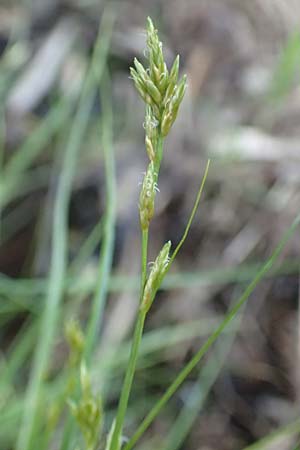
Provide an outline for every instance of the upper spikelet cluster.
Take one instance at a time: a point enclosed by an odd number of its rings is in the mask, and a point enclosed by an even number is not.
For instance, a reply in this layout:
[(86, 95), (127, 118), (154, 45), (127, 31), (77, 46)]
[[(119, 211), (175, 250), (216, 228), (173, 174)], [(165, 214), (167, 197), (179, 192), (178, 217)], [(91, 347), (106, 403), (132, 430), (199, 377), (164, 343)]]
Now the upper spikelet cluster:
[[(159, 39), (157, 31), (154, 27), (152, 20), (148, 17), (147, 22), (147, 50), (146, 55), (150, 66), (146, 69), (135, 57), (134, 62), (134, 66), (129, 69), (137, 90), (144, 101), (148, 105), (145, 128), (146, 130), (146, 146), (151, 160), (155, 159), (155, 153), (151, 150), (156, 148), (155, 135), (149, 128), (149, 124), (152, 124), (152, 128), (157, 127), (163, 138), (169, 133), (170, 129), (176, 118), (180, 104), (183, 98), (186, 88), (186, 78), (185, 74), (178, 82), (179, 60), (179, 55), (175, 59), (172, 68), (169, 72), (163, 56), (162, 45)], [(147, 126), (147, 115), (149, 121)]]

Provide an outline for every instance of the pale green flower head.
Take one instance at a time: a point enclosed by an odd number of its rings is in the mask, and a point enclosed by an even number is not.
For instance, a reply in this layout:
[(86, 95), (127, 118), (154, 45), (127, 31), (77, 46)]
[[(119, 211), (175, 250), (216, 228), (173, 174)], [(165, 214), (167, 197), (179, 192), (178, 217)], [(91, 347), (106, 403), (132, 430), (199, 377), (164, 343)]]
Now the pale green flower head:
[[(157, 122), (158, 131), (164, 137), (168, 134), (177, 116), (178, 110), (186, 89), (186, 75), (178, 81), (179, 65), (179, 56), (176, 57), (169, 73), (164, 57), (162, 44), (158, 37), (158, 33), (152, 21), (148, 16), (147, 23), (147, 41), (146, 57), (148, 61), (148, 67), (145, 68), (135, 57), (134, 62), (134, 66), (129, 69), (136, 88), (143, 100), (149, 107), (148, 115), (152, 116), (152, 122)], [(156, 143), (146, 129), (146, 134), (149, 138), (147, 143), (150, 149), (149, 140), (151, 140), (154, 149)]]

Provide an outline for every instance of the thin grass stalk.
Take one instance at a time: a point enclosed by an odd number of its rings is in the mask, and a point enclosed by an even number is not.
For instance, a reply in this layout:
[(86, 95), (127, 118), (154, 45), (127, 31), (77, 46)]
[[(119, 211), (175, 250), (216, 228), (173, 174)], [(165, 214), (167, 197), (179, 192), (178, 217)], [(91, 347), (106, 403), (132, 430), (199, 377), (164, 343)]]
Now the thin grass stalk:
[(142, 237), (141, 264), (141, 277), (140, 298), (140, 302), (142, 298), (142, 293), (144, 289), (145, 284), (147, 275), (147, 264), (148, 244), (149, 233), (148, 229), (142, 231)]
[(75, 164), (77, 160), (80, 143), (87, 124), (87, 120), (92, 103), (92, 97), (89, 91), (89, 95), (85, 95), (74, 121), (68, 146), (67, 146), (54, 206), (52, 251), (50, 267), (49, 284), (48, 293), (43, 314), (41, 320), (40, 334), (32, 368), (26, 399), (23, 418), (17, 444), (17, 450), (32, 450), (32, 436), (38, 420), (38, 405), (43, 376), (47, 368), (53, 346), (56, 326), (60, 302), (63, 294), (64, 276), (66, 270), (67, 228), (67, 217), (68, 205), (71, 193), (71, 182), (75, 172)]
[[(92, 312), (87, 327), (86, 342), (84, 352), (84, 360), (88, 363), (91, 358), (95, 341), (102, 316), (107, 290), (106, 280), (110, 274), (111, 260), (113, 251), (114, 243), (115, 199), (115, 190), (114, 157), (108, 153), (112, 148), (111, 136), (112, 116), (109, 107), (108, 99), (103, 92), (103, 105), (106, 111), (104, 115), (108, 121), (102, 129), (101, 139), (103, 144), (104, 157), (105, 163), (107, 195), (111, 195), (111, 205), (107, 204), (106, 216), (104, 220), (103, 233), (104, 236), (102, 249), (99, 261), (99, 277), (95, 289), (92, 304)], [(102, 81), (102, 77), (106, 72), (106, 62), (110, 44), (115, 17), (114, 6), (108, 6), (102, 17), (91, 63), (91, 75), (95, 86), (99, 87)], [(65, 450), (71, 448), (75, 431), (73, 418), (69, 417), (65, 425), (60, 447), (60, 450)], [(112, 175), (109, 181), (108, 174)]]
[(146, 315), (144, 311), (140, 310), (137, 318), (135, 328), (132, 345), (127, 368), (125, 378), (123, 384), (120, 398), (118, 408), (112, 439), (111, 443), (110, 450), (119, 450), (124, 420), (127, 409), (128, 402), (134, 376), (138, 354), (139, 349), (143, 332)]
[[(106, 57), (110, 40), (112, 22), (104, 23), (105, 32), (99, 36), (95, 48), (90, 68), (85, 81), (77, 110), (70, 133), (70, 137), (66, 149), (54, 207), (53, 224), (53, 236), (49, 280), (49, 286), (46, 304), (41, 320), (40, 336), (35, 354), (29, 383), (27, 391), (23, 417), (17, 441), (17, 450), (33, 450), (33, 435), (38, 423), (38, 409), (43, 377), (48, 366), (53, 346), (60, 303), (63, 294), (66, 265), (68, 206), (72, 188), (72, 184), (81, 143), (88, 123), (88, 119), (95, 93), (95, 86), (101, 76), (104, 65), (103, 61)], [(94, 71), (97, 63), (98, 70)], [(97, 73), (98, 77), (94, 78)]]
[[(300, 420), (298, 419), (293, 422), (289, 424), (282, 426), (273, 432), (263, 438), (248, 446), (242, 450), (264, 450), (270, 445), (274, 443), (278, 439), (282, 437), (295, 435), (300, 432)], [(294, 450), (299, 449), (299, 444), (293, 449)]]
[[(122, 432), (127, 408), (137, 362), (138, 354), (143, 332), (147, 312), (143, 309), (139, 309), (138, 316), (136, 322), (132, 345), (127, 368), (121, 392), (116, 418), (110, 445), (110, 450), (119, 450)], [(141, 247), (141, 275), (140, 298), (139, 304), (141, 304), (143, 298), (144, 288), (146, 283), (147, 275), (148, 245), (149, 231), (149, 225), (146, 229), (142, 228)], [(163, 152), (163, 136), (159, 133), (156, 150), (158, 157), (155, 169), (156, 171), (156, 181), (158, 178), (159, 170)]]
[(158, 402), (153, 407), (142, 422), (134, 434), (125, 446), (123, 450), (131, 450), (153, 421), (161, 410), (174, 394), (192, 371), (197, 365), (210, 348), (231, 322), (247, 300), (250, 295), (254, 290), (257, 285), (265, 275), (271, 268), (278, 258), (287, 242), (294, 233), (300, 222), (300, 213), (295, 219), (273, 252), (271, 256), (256, 275), (252, 281), (245, 290), (237, 302), (214, 332), (209, 337), (190, 361), (182, 370), (175, 379)]
[(234, 319), (232, 325), (227, 329), (228, 333), (222, 340), (218, 341), (215, 349), (200, 372), (191, 393), (181, 410), (178, 416), (174, 422), (161, 450), (178, 450), (182, 447), (202, 409), (211, 389), (215, 382), (226, 361), (235, 339), (238, 332), (243, 314), (243, 309)]
[(184, 232), (183, 235), (171, 256), (170, 261), (169, 268), (170, 268), (177, 255), (185, 241), (189, 232), (192, 223), (198, 208), (204, 188), (207, 178), (210, 165), (210, 160), (208, 160), (206, 165), (205, 170), (200, 187), (198, 191), (194, 205), (188, 221)]
[[(139, 309), (138, 316), (136, 322), (132, 345), (127, 368), (119, 402), (117, 414), (114, 428), (110, 448), (112, 450), (119, 450), (123, 427), (130, 394), (138, 357), (138, 353), (143, 333), (147, 312), (142, 309)], [(142, 250), (141, 255), (141, 274), (140, 305), (143, 298), (144, 289), (147, 277), (148, 246), (149, 228), (145, 229), (142, 229), (142, 239), (141, 246)], [(156, 149), (158, 157), (155, 169), (156, 173), (156, 180), (158, 180), (159, 173), (163, 152), (163, 146), (164, 140), (161, 134), (159, 134), (157, 144), (157, 149)]]
[(111, 99), (111, 90), (109, 78), (106, 69), (104, 78), (101, 84), (102, 89), (101, 92), (103, 112), (101, 140), (104, 154), (105, 177), (106, 195), (106, 209), (103, 227), (103, 239), (101, 252), (99, 262), (98, 277), (91, 309), (90, 319), (87, 327), (84, 357), (87, 364), (91, 363), (90, 362), (102, 319), (108, 291), (108, 286), (112, 263), (115, 238), (116, 214), (116, 205), (117, 201), (116, 194), (116, 185), (115, 162), (112, 139), (113, 117)]
[[(110, 446), (110, 450), (119, 450), (121, 437), (127, 408), (137, 362), (138, 354), (143, 332), (146, 315), (145, 310), (139, 309), (135, 327), (131, 350), (121, 393), (111, 442)], [(143, 294), (147, 276), (147, 263), (149, 228), (142, 230), (141, 249), (141, 276), (140, 299), (139, 304), (141, 304), (143, 298)], [(163, 140), (160, 138), (158, 150), (162, 155), (163, 144)], [(158, 175), (159, 166), (157, 169), (157, 177)]]
[[(138, 316), (136, 322), (132, 345), (125, 377), (122, 388), (114, 427), (110, 446), (110, 450), (119, 450), (122, 432), (127, 408), (137, 362), (138, 353), (142, 337), (146, 315), (146, 311), (139, 309)], [(141, 248), (141, 270), (140, 303), (142, 302), (144, 289), (147, 277), (148, 244), (149, 232), (149, 227), (146, 229), (142, 229)], [(158, 176), (163, 150), (163, 139), (161, 135), (159, 135), (158, 142), (156, 150), (159, 156), (159, 163), (156, 168), (156, 180)]]

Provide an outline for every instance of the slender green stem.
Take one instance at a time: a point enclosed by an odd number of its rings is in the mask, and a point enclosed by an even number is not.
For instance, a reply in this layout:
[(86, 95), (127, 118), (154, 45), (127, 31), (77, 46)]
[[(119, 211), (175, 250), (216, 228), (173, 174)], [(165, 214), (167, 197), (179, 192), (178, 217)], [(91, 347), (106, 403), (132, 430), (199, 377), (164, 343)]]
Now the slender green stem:
[(170, 259), (169, 268), (176, 257), (178, 253), (185, 241), (187, 236), (193, 220), (199, 205), (199, 204), (203, 191), (206, 181), (210, 164), (210, 160), (208, 160), (206, 166), (205, 170), (199, 190), (190, 216), (184, 232), (182, 237), (179, 243), (175, 249)]
[(74, 175), (81, 142), (86, 128), (94, 94), (94, 90), (89, 85), (89, 89), (85, 88), (82, 96), (80, 105), (74, 120), (64, 159), (62, 170), (56, 195), (53, 219), (53, 238), (49, 280), (49, 287), (45, 306), (40, 324), (40, 334), (35, 354), (29, 383), (26, 395), (26, 401), (20, 430), (17, 443), (17, 450), (27, 450), (33, 448), (32, 443), (33, 435), (39, 421), (38, 409), (43, 377), (48, 366), (51, 353), (53, 346), (60, 304), (62, 298), (64, 285), (64, 278), (66, 270), (67, 230), (67, 219), (68, 205), (71, 193), (72, 181)]
[[(64, 281), (66, 270), (67, 230), (68, 203), (71, 194), (72, 184), (82, 140), (87, 126), (91, 107), (94, 97), (99, 74), (102, 76), (103, 60), (106, 56), (108, 49), (110, 33), (106, 33), (104, 38), (97, 41), (92, 60), (82, 91), (78, 109), (75, 115), (64, 159), (62, 172), (59, 183), (54, 210), (52, 254), (47, 299), (41, 322), (40, 335), (36, 351), (26, 398), (26, 403), (17, 444), (17, 450), (25, 450), (32, 449), (32, 437), (39, 420), (38, 409), (43, 377), (48, 365), (53, 344), (60, 303), (63, 295)], [(95, 71), (95, 64), (99, 64), (102, 60), (99, 70)]]
[[(244, 448), (243, 450), (264, 450), (267, 446), (271, 444), (281, 437), (295, 435), (293, 434), (299, 433), (300, 429), (300, 421), (298, 418), (297, 420), (287, 425), (285, 425), (279, 428), (267, 436)], [(300, 446), (298, 445), (292, 450), (297, 450)]]
[[(114, 449), (118, 450), (124, 421), (131, 389), (136, 366), (137, 358), (144, 327), (146, 313), (139, 310), (139, 311), (136, 323), (129, 361), (122, 389), (114, 430), (112, 437), (110, 449)], [(140, 298), (140, 302), (142, 301), (144, 288), (147, 276), (147, 260), (148, 242), (149, 230), (142, 230), (141, 260), (141, 279)]]
[(210, 391), (216, 380), (221, 370), (226, 363), (228, 355), (238, 332), (243, 313), (243, 309), (235, 318), (231, 326), (227, 328), (228, 334), (223, 339), (218, 341), (214, 350), (207, 360), (203, 368), (200, 372), (197, 380), (182, 409), (174, 422), (170, 431), (160, 450), (177, 450), (183, 447), (184, 443), (205, 403)]
[(148, 229), (142, 231), (142, 242), (141, 263), (141, 269), (142, 267), (141, 275), (141, 279), (140, 300), (142, 300), (142, 295), (146, 281), (147, 275), (147, 263), (148, 243), (149, 231)]
[(136, 366), (137, 357), (143, 331), (146, 314), (143, 310), (139, 310), (138, 318), (137, 318), (133, 340), (131, 351), (128, 364), (124, 382), (123, 385), (117, 413), (115, 425), (110, 447), (110, 450), (119, 450), (120, 446), (120, 440), (129, 397), (131, 389)]
[[(111, 101), (105, 93), (108, 86), (106, 62), (110, 44), (115, 17), (114, 6), (108, 6), (102, 17), (97, 38), (94, 49), (91, 66), (94, 77), (93, 79), (99, 87), (103, 76), (106, 75), (106, 85), (103, 89), (103, 107), (102, 142), (104, 154), (105, 174), (105, 179), (107, 194), (107, 200), (105, 220), (103, 232), (104, 236), (103, 245), (99, 262), (99, 275), (95, 289), (90, 320), (87, 326), (87, 331), (86, 342), (84, 350), (84, 357), (87, 363), (90, 361), (99, 327), (102, 319), (107, 291), (107, 282), (110, 274), (114, 244), (116, 204), (114, 156), (112, 149), (112, 118)], [(61, 443), (60, 450), (66, 450), (70, 448), (73, 442), (74, 428), (74, 423), (70, 416), (65, 425)]]
[[(139, 310), (133, 340), (129, 361), (123, 385), (117, 413), (115, 425), (110, 446), (110, 450), (119, 450), (122, 431), (126, 412), (137, 362), (138, 352), (140, 345), (146, 316), (146, 312)], [(142, 301), (144, 289), (147, 277), (147, 259), (149, 230), (142, 230), (141, 257), (141, 279), (140, 302)], [(158, 156), (156, 170), (156, 179), (157, 181), (163, 153), (163, 138), (160, 133), (158, 138), (156, 152)]]
[(222, 333), (227, 326), (229, 325), (255, 288), (264, 276), (270, 269), (281, 253), (286, 243), (293, 234), (300, 223), (300, 213), (295, 219), (270, 257), (245, 290), (237, 302), (229, 312), (223, 321), (209, 337), (199, 350), (178, 375), (166, 391), (165, 393), (150, 411), (127, 444), (125, 445), (124, 450), (131, 450), (133, 447), (150, 425), (163, 407), (175, 393), (191, 372), (197, 365), (210, 348)]
[(102, 87), (103, 120), (102, 129), (102, 145), (104, 153), (105, 174), (106, 194), (106, 211), (104, 223), (104, 232), (103, 241), (99, 263), (99, 273), (92, 306), (89, 323), (87, 328), (86, 345), (84, 354), (87, 364), (90, 362), (97, 335), (102, 318), (108, 290), (108, 283), (111, 270), (115, 237), (116, 209), (116, 184), (115, 165), (113, 148), (112, 127), (112, 116), (111, 99), (106, 94), (110, 92), (109, 79), (106, 75)]

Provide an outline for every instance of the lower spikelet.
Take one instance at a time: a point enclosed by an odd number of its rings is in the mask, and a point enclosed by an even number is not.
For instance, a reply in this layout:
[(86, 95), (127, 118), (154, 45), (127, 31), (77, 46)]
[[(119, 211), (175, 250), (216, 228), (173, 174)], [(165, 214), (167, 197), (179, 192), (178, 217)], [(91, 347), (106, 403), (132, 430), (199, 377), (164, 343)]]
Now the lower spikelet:
[(157, 257), (153, 265), (147, 281), (145, 287), (143, 295), (143, 299), (141, 303), (141, 308), (146, 314), (151, 306), (154, 299), (156, 293), (160, 285), (167, 270), (170, 261), (169, 254), (171, 246), (171, 242), (169, 240), (163, 247)]

